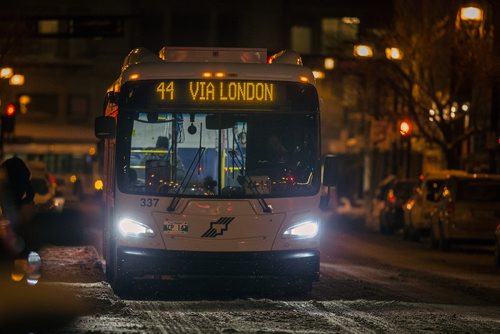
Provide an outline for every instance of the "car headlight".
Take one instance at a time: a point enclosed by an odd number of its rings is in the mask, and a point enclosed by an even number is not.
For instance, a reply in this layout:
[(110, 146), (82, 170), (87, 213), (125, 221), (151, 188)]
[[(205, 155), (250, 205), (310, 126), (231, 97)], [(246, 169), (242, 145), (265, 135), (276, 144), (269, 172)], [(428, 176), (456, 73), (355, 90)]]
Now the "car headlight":
[(286, 229), (283, 234), (283, 238), (295, 238), (299, 239), (312, 238), (316, 236), (319, 230), (319, 224), (315, 221), (309, 220), (294, 225)]
[(146, 225), (134, 220), (127, 218), (122, 218), (118, 224), (118, 228), (123, 237), (131, 237), (154, 236), (154, 232), (151, 228)]

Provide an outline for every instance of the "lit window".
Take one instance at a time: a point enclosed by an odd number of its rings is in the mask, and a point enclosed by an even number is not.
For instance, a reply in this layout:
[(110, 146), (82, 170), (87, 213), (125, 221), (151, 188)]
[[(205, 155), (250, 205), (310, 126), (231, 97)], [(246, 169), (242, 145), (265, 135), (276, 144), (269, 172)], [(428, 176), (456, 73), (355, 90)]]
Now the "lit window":
[(57, 34), (59, 31), (59, 21), (57, 20), (39, 20), (38, 23), (38, 33), (41, 34)]

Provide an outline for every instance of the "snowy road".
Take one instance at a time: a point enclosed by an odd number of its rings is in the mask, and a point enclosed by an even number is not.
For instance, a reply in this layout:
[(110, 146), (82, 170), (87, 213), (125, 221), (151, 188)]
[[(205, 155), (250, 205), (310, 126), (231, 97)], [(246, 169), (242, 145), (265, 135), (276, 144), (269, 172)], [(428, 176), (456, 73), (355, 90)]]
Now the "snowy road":
[(86, 308), (74, 321), (58, 332), (63, 333), (326, 333), (407, 332), (437, 332), (500, 333), (500, 270), (493, 268), (491, 248), (458, 248), (446, 253), (431, 250), (425, 242), (415, 243), (403, 241), (399, 235), (385, 236), (367, 232), (358, 226), (331, 221), (323, 230), (321, 274), (320, 282), (315, 283), (311, 295), (303, 297), (284, 297), (273, 292), (243, 293), (232, 291), (216, 292), (210, 282), (193, 294), (190, 285), (170, 285), (167, 290), (157, 283), (144, 285), (127, 299), (117, 297), (107, 283), (103, 282), (102, 264), (92, 247), (47, 248), (42, 254), (44, 259), (43, 278), (54, 282), (63, 281), (70, 283), (50, 283), (71, 291)]

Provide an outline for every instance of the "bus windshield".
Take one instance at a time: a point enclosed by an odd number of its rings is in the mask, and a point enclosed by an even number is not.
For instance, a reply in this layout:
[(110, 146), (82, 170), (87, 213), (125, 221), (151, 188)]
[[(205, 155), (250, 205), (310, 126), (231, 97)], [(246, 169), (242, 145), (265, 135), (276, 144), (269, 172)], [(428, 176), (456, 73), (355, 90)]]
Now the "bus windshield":
[(118, 117), (118, 155), (117, 159), (118, 183), (120, 190), (127, 193), (153, 195), (177, 195), (185, 197), (223, 197), (230, 198), (303, 196), (315, 194), (319, 189), (319, 160), (318, 121), (316, 113), (293, 113), (247, 112), (239, 110), (234, 113), (207, 111), (143, 111), (139, 109), (120, 113)]

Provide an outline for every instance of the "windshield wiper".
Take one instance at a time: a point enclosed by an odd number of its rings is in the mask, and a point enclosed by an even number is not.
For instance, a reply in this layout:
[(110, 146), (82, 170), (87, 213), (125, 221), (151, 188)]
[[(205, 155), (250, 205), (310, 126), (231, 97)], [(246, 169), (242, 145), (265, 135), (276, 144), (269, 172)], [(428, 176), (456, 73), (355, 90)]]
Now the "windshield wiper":
[[(181, 190), (182, 188), (182, 194), (189, 184), (193, 175), (197, 165), (201, 159), (203, 154), (207, 148), (204, 147), (199, 147), (195, 155), (192, 160), (190, 165), (187, 171), (171, 201), (167, 210), (170, 212), (175, 211), (177, 205), (180, 199)], [(187, 178), (187, 183), (186, 181)]]
[[(264, 195), (260, 193), (255, 184), (248, 175), (242, 173), (242, 171), (244, 171), (243, 161), (238, 158), (233, 150), (230, 154), (231, 154), (233, 160), (240, 169), (239, 173), (243, 177), (247, 184), (249, 189), (253, 191), (257, 196), (257, 199), (264, 213), (272, 213), (272, 207), (267, 204), (266, 200), (261, 196)], [(232, 138), (235, 138), (234, 134)]]

